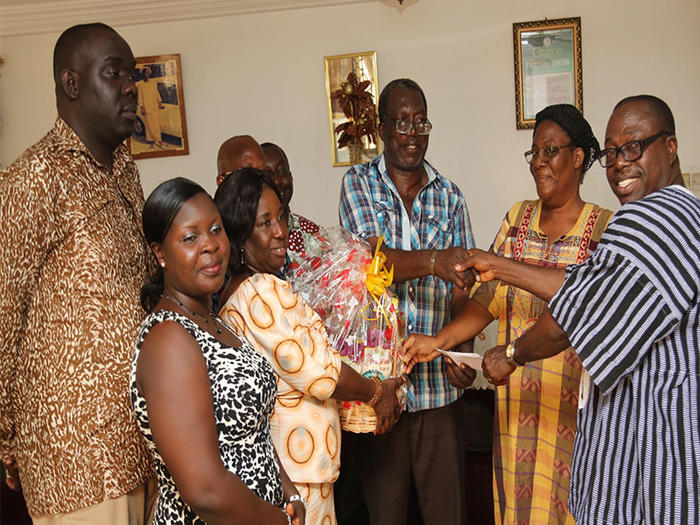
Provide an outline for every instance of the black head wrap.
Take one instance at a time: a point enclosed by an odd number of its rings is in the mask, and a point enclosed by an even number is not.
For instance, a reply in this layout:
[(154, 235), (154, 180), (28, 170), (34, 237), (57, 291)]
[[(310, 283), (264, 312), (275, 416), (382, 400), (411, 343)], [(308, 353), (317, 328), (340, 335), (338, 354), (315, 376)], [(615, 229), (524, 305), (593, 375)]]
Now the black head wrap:
[(600, 146), (589, 124), (575, 106), (568, 104), (557, 104), (548, 106), (536, 114), (535, 132), (540, 123), (547, 120), (553, 121), (566, 131), (570, 138), (573, 146), (582, 148), (584, 152), (584, 160), (582, 166), (582, 176), (588, 170), (598, 157), (600, 152)]

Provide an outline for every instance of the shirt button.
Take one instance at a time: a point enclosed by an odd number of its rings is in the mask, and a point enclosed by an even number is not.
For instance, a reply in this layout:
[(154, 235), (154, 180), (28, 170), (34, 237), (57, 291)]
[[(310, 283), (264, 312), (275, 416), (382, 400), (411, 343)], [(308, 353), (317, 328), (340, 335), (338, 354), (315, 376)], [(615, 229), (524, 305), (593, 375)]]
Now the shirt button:
[(413, 290), (414, 292), (413, 287), (409, 287), (409, 292), (413, 292)]

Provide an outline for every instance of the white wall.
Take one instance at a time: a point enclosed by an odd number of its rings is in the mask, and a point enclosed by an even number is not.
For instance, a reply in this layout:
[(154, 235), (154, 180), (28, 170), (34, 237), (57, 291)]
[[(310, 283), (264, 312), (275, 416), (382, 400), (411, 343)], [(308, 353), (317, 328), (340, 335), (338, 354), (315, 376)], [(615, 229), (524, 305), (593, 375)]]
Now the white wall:
[[(530, 147), (531, 131), (516, 131), (514, 111), (512, 22), (578, 16), (582, 17), (584, 112), (600, 139), (614, 102), (630, 94), (652, 93), (666, 100), (676, 115), (682, 171), (700, 171), (700, 59), (700, 4), (699, 0), (635, 1), (508, 0), (470, 3), (463, 0), (419, 0), (400, 11), (387, 1), (166, 23), (115, 27), (128, 40), (136, 56), (181, 53), (191, 155), (138, 161), (146, 194), (162, 181), (175, 176), (188, 176), (214, 191), (215, 157), (220, 142), (233, 134), (250, 133), (260, 141), (276, 141), (287, 151), (295, 178), (294, 210), (326, 224), (336, 223), (338, 190), (344, 168), (331, 168), (322, 56), (376, 49), (380, 88), (395, 77), (411, 77), (420, 83), (428, 96), (429, 116), (434, 125), (427, 157), (441, 172), (459, 184), (468, 200), (478, 244), (488, 246), (507, 208), (516, 200), (536, 195), (522, 152)], [(0, 55), (7, 61), (0, 72), (0, 165), (5, 166), (51, 127), (55, 114), (50, 54), (58, 34), (0, 39)], [(593, 166), (583, 187), (584, 198), (615, 209), (617, 204), (606, 184), (603, 169)]]

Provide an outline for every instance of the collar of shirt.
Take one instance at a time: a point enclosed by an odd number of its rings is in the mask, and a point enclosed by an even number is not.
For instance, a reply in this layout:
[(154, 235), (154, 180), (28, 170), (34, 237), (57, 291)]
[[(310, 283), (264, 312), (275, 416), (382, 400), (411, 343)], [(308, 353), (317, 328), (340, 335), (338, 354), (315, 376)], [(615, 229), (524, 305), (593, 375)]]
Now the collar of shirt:
[(142, 206), (143, 191), (140, 185), (138, 175), (133, 176), (137, 169), (125, 140), (119, 144), (112, 154), (113, 166), (112, 170), (98, 162), (77, 134), (61, 117), (58, 115), (51, 131), (57, 146), (75, 155), (81, 155), (91, 164), (105, 174), (105, 177), (113, 182), (118, 192), (133, 210), (136, 216), (134, 220), (143, 236), (143, 228), (139, 210)]
[[(57, 146), (63, 148), (65, 151), (83, 154), (96, 166), (110, 173), (110, 169), (98, 162), (74, 130), (58, 115), (51, 131), (54, 136)], [(113, 168), (112, 173), (120, 173), (126, 166), (128, 162), (133, 162), (125, 140), (117, 146), (113, 153)]]

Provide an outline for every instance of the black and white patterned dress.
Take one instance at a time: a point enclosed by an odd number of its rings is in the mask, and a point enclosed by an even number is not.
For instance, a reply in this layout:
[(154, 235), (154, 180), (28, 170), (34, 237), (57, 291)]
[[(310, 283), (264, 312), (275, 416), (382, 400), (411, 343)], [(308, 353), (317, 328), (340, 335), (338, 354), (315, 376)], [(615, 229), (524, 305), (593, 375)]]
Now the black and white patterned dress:
[(206, 362), (210, 380), (221, 458), (226, 468), (237, 476), (259, 497), (277, 506), (281, 506), (283, 497), (279, 467), (276, 459), (270, 434), (269, 419), (276, 397), (276, 377), (268, 361), (241, 337), (242, 347), (234, 348), (224, 345), (188, 318), (172, 311), (162, 310), (150, 314), (144, 321), (137, 343), (131, 371), (131, 399), (137, 420), (152, 452), (159, 484), (157, 505), (153, 524), (201, 524), (205, 523), (183, 500), (153, 440), (150, 428), (146, 401), (136, 388), (136, 365), (143, 341), (153, 327), (163, 321), (175, 321), (185, 328), (199, 344)]

